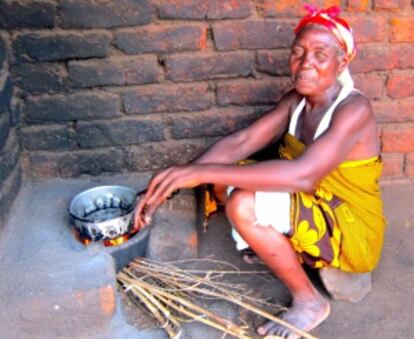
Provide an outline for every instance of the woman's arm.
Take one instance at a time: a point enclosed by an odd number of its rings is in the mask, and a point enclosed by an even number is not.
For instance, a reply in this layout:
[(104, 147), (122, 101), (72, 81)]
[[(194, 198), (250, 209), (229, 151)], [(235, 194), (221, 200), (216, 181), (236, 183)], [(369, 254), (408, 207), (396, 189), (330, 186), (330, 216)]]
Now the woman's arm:
[[(367, 130), (375, 127), (375, 122), (370, 105), (365, 99), (359, 98), (341, 108), (333, 117), (330, 128), (319, 138), (309, 146), (299, 158), (290, 161), (280, 160), (267, 161), (245, 166), (212, 163), (183, 166), (170, 168), (156, 175), (151, 181), (146, 195), (140, 202), (137, 209), (139, 213), (136, 220), (140, 226), (149, 223), (145, 218), (150, 217), (157, 207), (174, 191), (179, 188), (191, 188), (204, 183), (210, 183), (235, 186), (242, 189), (254, 191), (311, 191), (316, 183), (338, 166), (361, 139), (363, 135), (368, 134)], [(147, 211), (141, 213), (146, 205)]]

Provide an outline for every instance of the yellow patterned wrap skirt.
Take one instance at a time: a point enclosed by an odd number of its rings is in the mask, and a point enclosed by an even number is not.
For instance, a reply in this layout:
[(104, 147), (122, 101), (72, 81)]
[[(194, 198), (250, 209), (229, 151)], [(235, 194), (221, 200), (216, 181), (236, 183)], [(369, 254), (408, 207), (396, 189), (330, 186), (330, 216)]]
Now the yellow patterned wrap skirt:
[[(378, 182), (382, 169), (382, 163), (379, 157), (369, 159), (350, 161), (346, 161), (319, 182), (313, 193), (306, 193), (300, 192), (291, 194), (291, 221), (292, 229), (289, 238), (300, 259), (304, 263), (314, 267), (332, 266), (348, 272), (369, 272), (375, 268), (380, 258), (386, 222), (383, 215), (381, 194)], [(298, 157), (305, 150), (305, 145), (300, 141), (290, 134), (286, 134), (280, 152), (281, 157), (289, 160)]]
[[(322, 179), (311, 193), (298, 192), (291, 194), (291, 232), (287, 235), (301, 262), (310, 266), (318, 268), (329, 266), (338, 268), (344, 271), (361, 273), (372, 271), (376, 266), (380, 258), (383, 242), (386, 221), (383, 215), (381, 194), (378, 182), (382, 169), (382, 163), (380, 157), (374, 157), (369, 159), (342, 162), (338, 168)], [(282, 159), (291, 160), (299, 157), (306, 146), (299, 140), (287, 132), (280, 148), (280, 155)], [(205, 224), (211, 214), (216, 211), (217, 207), (212, 191), (207, 189), (205, 199)], [(248, 160), (239, 162), (238, 164), (252, 163)]]

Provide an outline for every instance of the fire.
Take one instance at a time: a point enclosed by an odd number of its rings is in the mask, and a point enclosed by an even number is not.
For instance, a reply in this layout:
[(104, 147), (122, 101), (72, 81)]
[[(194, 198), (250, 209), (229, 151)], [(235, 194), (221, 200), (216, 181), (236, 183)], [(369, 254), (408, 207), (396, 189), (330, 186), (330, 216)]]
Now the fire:
[[(103, 243), (105, 247), (118, 246), (135, 236), (138, 231), (139, 230), (133, 230), (135, 231), (123, 235), (113, 239), (103, 240), (102, 243)], [(73, 232), (77, 240), (84, 244), (85, 246), (89, 245), (92, 241), (92, 240), (85, 238), (82, 237), (79, 233), (75, 227), (73, 227)]]

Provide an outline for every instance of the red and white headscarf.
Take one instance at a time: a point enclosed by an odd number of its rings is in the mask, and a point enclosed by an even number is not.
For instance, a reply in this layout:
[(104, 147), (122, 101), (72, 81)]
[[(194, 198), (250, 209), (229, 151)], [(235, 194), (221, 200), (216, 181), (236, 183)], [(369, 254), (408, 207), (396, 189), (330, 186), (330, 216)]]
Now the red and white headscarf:
[[(348, 63), (356, 56), (356, 49), (351, 27), (345, 20), (339, 17), (341, 10), (339, 7), (335, 6), (325, 9), (319, 9), (310, 4), (305, 4), (304, 8), (309, 12), (298, 24), (294, 30), (296, 36), (307, 24), (314, 24), (321, 25), (327, 28), (336, 38), (348, 57)], [(344, 72), (340, 75), (339, 79), (341, 83), (351, 85), (353, 86), (353, 82), (347, 67)]]

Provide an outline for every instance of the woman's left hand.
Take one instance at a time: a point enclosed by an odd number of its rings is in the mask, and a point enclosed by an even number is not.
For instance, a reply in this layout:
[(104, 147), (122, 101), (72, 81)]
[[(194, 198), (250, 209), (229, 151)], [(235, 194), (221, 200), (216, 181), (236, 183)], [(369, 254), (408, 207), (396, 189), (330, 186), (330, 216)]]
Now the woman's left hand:
[(140, 228), (150, 223), (153, 214), (158, 207), (170, 196), (177, 190), (181, 188), (192, 188), (201, 184), (201, 174), (203, 166), (201, 165), (190, 165), (186, 166), (179, 166), (171, 167), (155, 175), (150, 181), (146, 193), (139, 201), (135, 209), (134, 224), (136, 228)]

